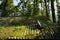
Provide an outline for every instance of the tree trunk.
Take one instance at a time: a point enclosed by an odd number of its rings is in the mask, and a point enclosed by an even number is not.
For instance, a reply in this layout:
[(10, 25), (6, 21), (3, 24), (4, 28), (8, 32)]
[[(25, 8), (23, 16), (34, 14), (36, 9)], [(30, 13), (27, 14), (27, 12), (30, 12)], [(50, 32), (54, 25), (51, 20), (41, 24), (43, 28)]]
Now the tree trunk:
[(47, 4), (47, 0), (45, 0), (45, 5), (46, 11), (46, 15), (48, 19), (49, 20), (50, 20), (49, 17), (48, 8)]
[(3, 0), (2, 9), (1, 7), (2, 11), (1, 17), (6, 17), (7, 16), (7, 12), (5, 8), (6, 8), (8, 0)]
[(55, 13), (54, 4), (54, 0), (51, 0), (51, 4), (52, 14), (53, 22), (56, 22)]

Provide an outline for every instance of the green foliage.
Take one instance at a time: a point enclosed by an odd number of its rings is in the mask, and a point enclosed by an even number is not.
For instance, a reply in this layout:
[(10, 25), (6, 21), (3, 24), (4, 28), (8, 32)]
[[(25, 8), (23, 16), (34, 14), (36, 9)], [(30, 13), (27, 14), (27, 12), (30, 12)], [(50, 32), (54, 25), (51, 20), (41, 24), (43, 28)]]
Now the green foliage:
[[(1, 35), (0, 35), (0, 39), (2, 37), (2, 38), (8, 38), (8, 37), (18, 37), (22, 39), (23, 38), (23, 39), (48, 39), (48, 38), (55, 38), (56, 34), (59, 36), (60, 30), (59, 30), (59, 27), (57, 27), (58, 26), (58, 24), (60, 25), (60, 21), (58, 21), (58, 23), (53, 23), (53, 22), (51, 22), (51, 20), (49, 18), (52, 18), (49, 16), (50, 13), (47, 13), (47, 12), (49, 12), (48, 9), (49, 6), (47, 5), (47, 2), (51, 1), (51, 4), (52, 6), (51, 7), (52, 8), (52, 12), (53, 13), (52, 16), (54, 20), (53, 20), (54, 21), (55, 19), (54, 18), (55, 18), (54, 7), (53, 5), (54, 5), (54, 2), (52, 3), (52, 0), (48, 0), (47, 1), (45, 0), (45, 2), (44, 2), (43, 10), (42, 9), (39, 9), (39, 3), (42, 3), (42, 0), (20, 0), (20, 1), (17, 6), (15, 6), (13, 5), (13, 1), (12, 0), (3, 0), (2, 4), (0, 5), (0, 8), (2, 11), (3, 12), (1, 16), (4, 17), (4, 18), (0, 18), (0, 19), (2, 19), (0, 20), (0, 25), (3, 24), (3, 26), (1, 26), (1, 28), (0, 28), (0, 33)], [(35, 26), (37, 24), (37, 20), (39, 20), (41, 23), (42, 26), (41, 27), (43, 27), (43, 29), (41, 30), (40, 29), (35, 29), (37, 27)], [(18, 19), (18, 17), (15, 17), (18, 13), (20, 14)], [(40, 10), (42, 10), (43, 14), (41, 13), (42, 15), (39, 15), (40, 14)], [(5, 18), (6, 16), (10, 16), (11, 18)], [(7, 24), (8, 26), (5, 27), (5, 24)], [(57, 15), (60, 17), (60, 14)], [(58, 5), (58, 9), (60, 8)], [(3, 20), (2, 22), (1, 20)], [(46, 14), (45, 11), (46, 11)], [(41, 4), (41, 5), (43, 5)], [(15, 13), (13, 14), (13, 13)], [(45, 15), (47, 15), (45, 16)], [(5, 21), (3, 22), (3, 21)], [(41, 6), (42, 7), (42, 6)], [(21, 15), (21, 16), (20, 15)], [(4, 16), (5, 16), (5, 17)], [(60, 19), (59, 20), (60, 20)]]
[[(33, 29), (34, 28), (33, 25), (30, 25), (30, 26), (21, 25), (21, 26), (10, 26), (10, 27), (2, 27), (0, 28), (1, 31), (0, 32), (1, 32), (1, 36), (0, 37), (2, 37), (2, 38), (8, 38), (8, 37), (17, 37), (21, 39), (51, 39), (55, 37), (54, 35), (56, 31), (58, 31), (57, 28), (55, 27), (56, 25), (53, 26), (53, 24), (51, 24), (51, 23), (47, 24), (47, 26), (44, 26), (45, 28), (42, 29), (43, 30)], [(2, 33), (4, 33), (2, 34)], [(8, 34), (6, 35), (6, 34)], [(3, 36), (3, 35), (5, 35)], [(53, 26), (53, 27), (52, 27)], [(33, 28), (32, 27), (33, 27)], [(9, 31), (8, 30), (9, 30)], [(4, 32), (3, 32), (4, 31)]]

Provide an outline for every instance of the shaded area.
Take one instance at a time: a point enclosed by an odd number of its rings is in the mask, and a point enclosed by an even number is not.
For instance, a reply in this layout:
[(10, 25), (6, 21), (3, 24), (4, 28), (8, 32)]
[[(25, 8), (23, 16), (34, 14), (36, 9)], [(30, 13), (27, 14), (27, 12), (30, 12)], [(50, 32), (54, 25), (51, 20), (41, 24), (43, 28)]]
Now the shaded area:
[[(26, 17), (0, 17), (0, 26), (14, 26), (15, 25), (15, 26), (18, 26), (18, 25), (33, 25), (33, 24), (37, 24), (37, 19), (40, 20), (40, 22), (43, 24), (43, 22), (46, 23), (43, 18), (41, 18), (41, 16), (40, 17), (30, 17), (30, 18), (26, 18)], [(38, 18), (40, 18), (40, 19), (38, 19)], [(42, 22), (41, 21), (42, 21)]]
[[(32, 19), (32, 18), (26, 19), (27, 18), (13, 17), (11, 18), (11, 17), (0, 18), (0, 23), (2, 23), (2, 24), (0, 24), (0, 34), (2, 34), (0, 35), (0, 39), (2, 37), (2, 38), (5, 38), (6, 37), (6, 38), (9, 38), (9, 37), (15, 37), (15, 38), (17, 37), (21, 39), (28, 39), (29, 38), (29, 39), (32, 39), (33, 38), (33, 39), (54, 39), (54, 38), (60, 38), (60, 35), (59, 35), (59, 28), (57, 27), (58, 26), (57, 23), (52, 23), (52, 22), (47, 21), (46, 19), (45, 20), (43, 20), (43, 17), (41, 19), (39, 19), (41, 23), (42, 26), (42, 30), (37, 28), (36, 24), (37, 24), (36, 19), (40, 18), (40, 17), (38, 17), (37, 18), (36, 17)], [(27, 33), (28, 32), (28, 34), (25, 35), (25, 31)], [(23, 33), (23, 36), (22, 36), (22, 33)], [(5, 35), (4, 37), (3, 35)], [(34, 32), (36, 32), (34, 33)], [(10, 34), (10, 33), (12, 33)], [(53, 27), (52, 27), (53, 26)], [(24, 35), (25, 35), (25, 36)]]

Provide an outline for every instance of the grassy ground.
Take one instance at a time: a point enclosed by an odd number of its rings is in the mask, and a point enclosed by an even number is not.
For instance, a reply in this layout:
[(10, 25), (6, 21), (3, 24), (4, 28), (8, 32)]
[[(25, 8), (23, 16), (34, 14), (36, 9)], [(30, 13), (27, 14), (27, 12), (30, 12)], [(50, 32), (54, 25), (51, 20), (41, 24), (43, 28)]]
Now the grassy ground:
[(5, 38), (13, 37), (17, 37), (21, 39), (23, 38), (24, 39), (29, 39), (27, 38), (32, 39), (33, 39), (37, 36), (39, 35), (40, 30), (35, 29), (37, 30), (31, 30), (25, 26), (21, 26), (13, 27), (15, 26), (11, 27), (0, 27), (0, 38), (4, 39), (2, 38), (6, 39)]
[[(6, 18), (0, 18), (0, 39), (4, 39), (12, 37), (14, 38), (27, 39), (38, 39), (36, 38), (44, 39), (45, 37), (45, 39), (49, 38), (53, 38), (52, 37), (54, 33), (53, 28), (54, 30), (54, 24), (49, 24), (45, 26), (44, 27), (42, 30), (37, 29), (33, 29), (35, 28), (34, 24), (37, 22), (35, 22), (36, 20), (31, 18), (27, 19), (18, 17), (11, 17), (13, 18), (8, 17)], [(44, 23), (43, 19), (44, 18), (40, 19), (40, 21)], [(42, 27), (44, 25), (43, 23)], [(41, 20), (42, 20), (43, 21), (41, 21)], [(11, 25), (10, 26), (10, 24), (11, 24)], [(14, 25), (15, 25), (15, 26), (14, 27)], [(52, 28), (52, 26), (53, 26), (53, 27)]]
[[(5, 39), (10, 37), (15, 37), (16, 38), (16, 37), (21, 39), (28, 39), (29, 38), (29, 39), (34, 39), (37, 36), (39, 35), (40, 30), (37, 30), (37, 29), (36, 30), (32, 30), (32, 27), (31, 26), (26, 26), (25, 24), (27, 24), (28, 25), (28, 23), (30, 20), (28, 21), (28, 20), (25, 20), (25, 18), (20, 18), (20, 17), (5, 17), (5, 18), (0, 18), (0, 20), (1, 22), (0, 22), (0, 37), (1, 39)], [(31, 24), (30, 22), (29, 25)], [(14, 25), (16, 25), (14, 26)], [(19, 26), (19, 25), (21, 25)], [(11, 25), (10, 24), (11, 24)], [(9, 25), (10, 25), (10, 26)]]

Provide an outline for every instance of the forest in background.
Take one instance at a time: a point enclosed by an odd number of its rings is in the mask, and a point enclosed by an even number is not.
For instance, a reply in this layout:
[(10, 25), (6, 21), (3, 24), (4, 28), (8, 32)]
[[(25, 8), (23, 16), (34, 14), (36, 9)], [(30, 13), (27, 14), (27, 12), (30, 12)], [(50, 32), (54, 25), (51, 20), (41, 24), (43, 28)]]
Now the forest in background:
[(0, 39), (10, 39), (8, 38), (13, 39), (15, 38), (16, 39), (60, 39), (60, 28), (59, 30), (60, 26), (60, 1), (58, 0), (0, 0)]

